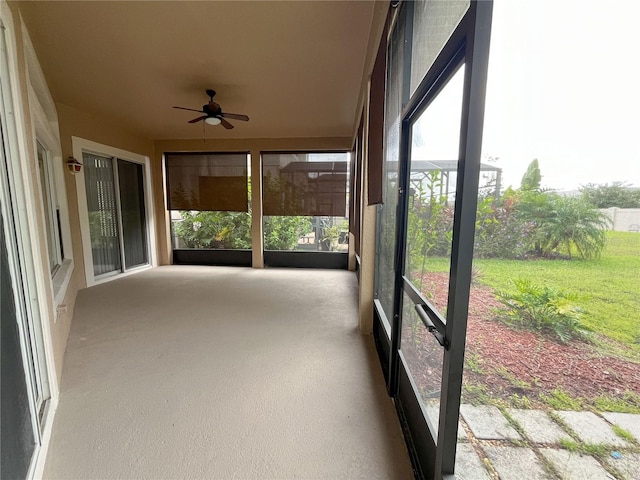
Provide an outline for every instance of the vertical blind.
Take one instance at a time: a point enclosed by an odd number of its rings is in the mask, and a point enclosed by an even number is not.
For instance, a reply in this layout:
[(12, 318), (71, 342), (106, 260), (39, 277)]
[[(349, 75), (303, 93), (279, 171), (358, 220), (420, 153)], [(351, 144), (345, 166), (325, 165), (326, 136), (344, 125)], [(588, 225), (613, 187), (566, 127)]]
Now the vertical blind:
[(300, 152), (298, 153), (262, 153), (263, 169), (263, 213), (267, 216), (324, 216), (347, 217), (347, 183), (349, 160), (349, 153), (320, 153)]
[(222, 154), (208, 153), (187, 154), (183, 153), (165, 153), (166, 169), (167, 204), (169, 210), (200, 211), (231, 211), (244, 212), (248, 211), (247, 154), (243, 153)]
[(109, 157), (104, 157), (88, 153), (83, 153), (85, 181), (94, 272), (95, 276), (121, 269), (121, 261), (119, 241), (118, 218), (114, 173), (113, 159)]

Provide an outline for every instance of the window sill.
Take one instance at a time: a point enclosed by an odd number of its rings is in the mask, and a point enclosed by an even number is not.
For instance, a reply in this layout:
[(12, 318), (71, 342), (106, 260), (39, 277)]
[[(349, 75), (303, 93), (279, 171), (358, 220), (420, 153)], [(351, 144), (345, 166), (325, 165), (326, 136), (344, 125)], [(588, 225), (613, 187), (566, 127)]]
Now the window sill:
[(56, 311), (58, 307), (63, 301), (65, 297), (70, 280), (73, 270), (73, 259), (68, 259), (63, 261), (63, 262), (52, 277), (52, 281), (54, 300), (54, 307)]

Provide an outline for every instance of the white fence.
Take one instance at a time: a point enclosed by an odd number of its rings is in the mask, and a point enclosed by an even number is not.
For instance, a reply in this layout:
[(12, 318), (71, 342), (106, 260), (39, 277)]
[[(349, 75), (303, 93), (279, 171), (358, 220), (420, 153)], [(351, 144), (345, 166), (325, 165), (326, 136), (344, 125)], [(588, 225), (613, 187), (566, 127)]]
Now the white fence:
[(600, 209), (600, 211), (608, 216), (610, 220), (610, 229), (616, 231), (629, 231), (640, 232), (640, 208), (629, 208), (625, 209), (616, 207), (612, 207), (607, 209)]

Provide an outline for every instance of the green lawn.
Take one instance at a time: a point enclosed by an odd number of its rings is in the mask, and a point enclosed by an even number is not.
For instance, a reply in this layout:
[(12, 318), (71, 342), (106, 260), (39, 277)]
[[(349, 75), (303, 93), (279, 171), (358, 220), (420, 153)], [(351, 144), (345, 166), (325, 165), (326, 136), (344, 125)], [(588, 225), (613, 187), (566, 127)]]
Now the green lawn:
[[(554, 287), (578, 294), (580, 306), (587, 312), (583, 318), (584, 324), (595, 333), (609, 337), (627, 346), (632, 357), (640, 358), (640, 234), (628, 232), (607, 232), (607, 244), (601, 258), (589, 260), (530, 260), (524, 261), (512, 260), (482, 259), (476, 260), (475, 264), (481, 271), (479, 282), (494, 288), (507, 290), (512, 289), (511, 280), (526, 278), (535, 283)], [(605, 341), (604, 347), (609, 347), (613, 350), (620, 350), (614, 344), (608, 345)]]

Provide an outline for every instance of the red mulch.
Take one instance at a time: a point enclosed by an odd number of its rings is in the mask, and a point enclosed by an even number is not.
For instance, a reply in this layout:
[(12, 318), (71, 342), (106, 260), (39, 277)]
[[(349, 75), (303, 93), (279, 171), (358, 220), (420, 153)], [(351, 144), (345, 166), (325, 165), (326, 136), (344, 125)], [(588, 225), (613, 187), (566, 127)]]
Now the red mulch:
[[(514, 394), (527, 397), (536, 406), (540, 393), (547, 393), (556, 388), (560, 388), (574, 397), (579, 397), (589, 401), (601, 395), (618, 396), (630, 391), (640, 396), (640, 364), (600, 353), (593, 345), (578, 341), (563, 344), (545, 335), (514, 329), (495, 319), (495, 310), (501, 306), (490, 288), (482, 286), (472, 286), (467, 335), (467, 357), (478, 368), (465, 368), (465, 384), (485, 385), (490, 397), (507, 398)], [(419, 372), (412, 372), (418, 385), (426, 391), (439, 389), (433, 378), (439, 376), (433, 368), (438, 363), (442, 353), (433, 347), (434, 339), (423, 327), (415, 333), (414, 341), (410, 341), (410, 331), (405, 331), (403, 337), (403, 350), (412, 365), (428, 365)], [(448, 273), (428, 273), (423, 276), (424, 291), (433, 292), (432, 303), (443, 312), (446, 305)]]

